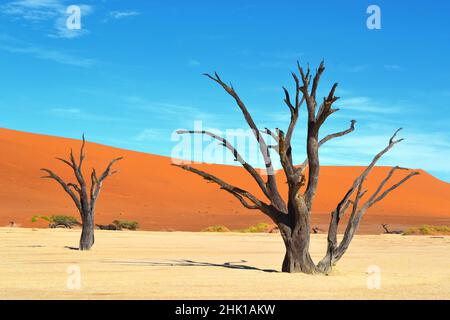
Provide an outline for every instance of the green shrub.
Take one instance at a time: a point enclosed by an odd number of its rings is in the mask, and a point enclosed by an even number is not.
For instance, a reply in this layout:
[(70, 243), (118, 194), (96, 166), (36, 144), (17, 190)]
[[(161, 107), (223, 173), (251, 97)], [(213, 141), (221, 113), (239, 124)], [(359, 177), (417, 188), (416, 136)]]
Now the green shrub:
[(270, 225), (266, 223), (262, 222), (252, 226), (248, 227), (248, 228), (236, 230), (236, 232), (249, 233), (264, 233), (268, 232), (271, 225)]
[(76, 218), (71, 216), (61, 215), (52, 215), (50, 218), (53, 223), (58, 224), (62, 224), (72, 226), (76, 225), (80, 225), (80, 224)]
[(120, 229), (136, 230), (139, 228), (139, 224), (137, 221), (119, 220), (114, 220), (113, 223), (115, 225)]
[(37, 222), (39, 220), (44, 220), (48, 222), (51, 222), (51, 218), (47, 216), (36, 215), (32, 217), (31, 222)]
[(51, 224), (61, 224), (71, 226), (80, 225), (80, 224), (76, 218), (71, 216), (63, 215), (56, 215), (48, 216), (38, 215), (34, 215), (31, 220), (32, 222), (36, 222), (39, 220), (43, 220), (50, 223)]
[(210, 226), (201, 230), (203, 232), (230, 232), (230, 228), (229, 230), (226, 226), (220, 225), (213, 225), (215, 226)]
[(406, 235), (450, 235), (450, 227), (446, 226), (436, 226), (424, 225), (420, 227), (415, 227), (409, 228), (402, 234)]

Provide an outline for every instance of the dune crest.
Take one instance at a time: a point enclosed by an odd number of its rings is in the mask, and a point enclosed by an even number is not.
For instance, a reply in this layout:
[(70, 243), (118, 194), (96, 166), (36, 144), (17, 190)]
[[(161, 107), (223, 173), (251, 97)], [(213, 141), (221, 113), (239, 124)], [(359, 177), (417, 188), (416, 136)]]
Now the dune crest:
[[(115, 219), (138, 220), (142, 230), (165, 230), (198, 231), (210, 225), (224, 225), (230, 228), (243, 228), (261, 221), (267, 221), (261, 213), (243, 208), (235, 198), (219, 189), (216, 185), (207, 183), (199, 177), (172, 166), (170, 158), (110, 147), (87, 142), (85, 170), (89, 170), (94, 166), (100, 170), (105, 167), (112, 157), (121, 156), (125, 158), (118, 166), (119, 173), (106, 182), (97, 206), (96, 223), (106, 224)], [(66, 156), (71, 147), (78, 149), (80, 141), (57, 137), (0, 129), (0, 225), (7, 225), (12, 221), (25, 227), (42, 226), (46, 224), (31, 222), (31, 216), (65, 214), (79, 216), (70, 199), (54, 182), (40, 179), (39, 168), (51, 166), (63, 177), (71, 178), (70, 170), (56, 160), (56, 156)], [(394, 225), (450, 224), (450, 185), (421, 170), (421, 173), (368, 211), (361, 227), (362, 232), (381, 232), (379, 225), (382, 221)], [(323, 166), (321, 170), (321, 176), (314, 208), (313, 224), (326, 227), (331, 211), (363, 167), (343, 167)], [(202, 164), (198, 165), (234, 184), (248, 189), (262, 197), (255, 184), (240, 167), (219, 165)], [(387, 173), (389, 167), (376, 167), (366, 184), (367, 188), (374, 188)], [(286, 194), (287, 189), (280, 172), (278, 178), (281, 191)]]

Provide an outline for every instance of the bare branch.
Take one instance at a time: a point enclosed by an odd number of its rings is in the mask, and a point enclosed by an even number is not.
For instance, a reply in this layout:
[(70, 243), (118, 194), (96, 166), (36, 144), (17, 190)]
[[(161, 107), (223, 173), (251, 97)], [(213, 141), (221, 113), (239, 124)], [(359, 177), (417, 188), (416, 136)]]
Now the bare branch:
[(336, 210), (342, 214), (348, 205), (349, 199), (356, 189), (358, 190), (353, 205), (353, 209), (346, 229), (342, 240), (338, 247), (334, 256), (334, 262), (340, 259), (347, 249), (359, 225), (361, 219), (368, 208), (369, 208), (377, 202), (380, 201), (390, 193), (408, 180), (420, 172), (414, 171), (412, 172), (398, 182), (387, 189), (380, 195), (380, 193), (383, 188), (391, 178), (396, 170), (409, 170), (405, 168), (397, 167), (391, 168), (386, 177), (382, 180), (377, 188), (370, 198), (360, 207), (358, 209), (358, 202), (362, 197), (361, 188), (366, 178), (380, 158), (396, 144), (404, 139), (395, 140), (396, 135), (402, 129), (398, 129), (390, 139), (387, 147), (385, 148), (375, 156), (370, 164), (355, 180), (352, 186), (338, 205)]
[(340, 109), (332, 109), (332, 107), (333, 103), (337, 101), (339, 97), (334, 96), (335, 91), (339, 83), (335, 83), (332, 87), (328, 96), (328, 97), (324, 98), (322, 103), (317, 114), (316, 121), (317, 130), (319, 130), (320, 126), (324, 123), (328, 116), (335, 112), (339, 110)]
[[(275, 221), (276, 217), (273, 211), (270, 206), (265, 203), (254, 196), (254, 195), (247, 191), (234, 186), (209, 173), (199, 170), (191, 166), (180, 164), (182, 165), (172, 164), (184, 170), (189, 171), (198, 175), (204, 178), (205, 180), (210, 181), (220, 186), (224, 190), (230, 193), (234, 196), (238, 198), (244, 206), (248, 208), (251, 207), (251, 210), (255, 206), (264, 213), (268, 216)], [(245, 198), (252, 202), (253, 205), (248, 204), (244, 199)]]
[(83, 176), (81, 170), (81, 163), (85, 156), (81, 154), (84, 152), (84, 146), (85, 142), (83, 137), (83, 141), (80, 152), (80, 164), (77, 164), (75, 158), (73, 151), (73, 149), (71, 149), (70, 154), (70, 158), (71, 166), (74, 172), (76, 178), (79, 184), (81, 191), (83, 195), (80, 199), (81, 203), (82, 201), (82, 206), (88, 206), (87, 202), (83, 199), (87, 199), (86, 190), (86, 184)]
[[(390, 187), (381, 194), (380, 196), (372, 198), (368, 201), (368, 208), (375, 204), (376, 202), (380, 201), (390, 193), (412, 177), (416, 175), (419, 175), (420, 173), (416, 171), (412, 171), (414, 172), (411, 172), (405, 177), (395, 184)], [(390, 176), (384, 180), (382, 184), (384, 185), (384, 184), (388, 179), (389, 181)], [(382, 186), (380, 184), (381, 188), (380, 187), (377, 191), (381, 190)], [(373, 195), (376, 196), (377, 192)]]
[(256, 125), (247, 108), (241, 99), (232, 86), (229, 86), (222, 81), (216, 72), (214, 77), (208, 74), (204, 75), (221, 85), (226, 92), (234, 98), (237, 104), (241, 110), (247, 123), (252, 130), (260, 146), (260, 149), (266, 163), (266, 167), (268, 170), (269, 176), (273, 174), (273, 169), (269, 154), (267, 151), (267, 146), (264, 140), (260, 136), (260, 131)]
[(59, 157), (56, 157), (56, 159), (64, 163), (73, 169), (74, 168), (73, 164), (69, 161)]
[[(319, 147), (330, 140), (334, 139), (335, 138), (343, 136), (350, 133), (354, 131), (355, 127), (356, 120), (351, 120), (351, 124), (350, 128), (342, 131), (327, 135), (319, 141)], [(306, 168), (308, 164), (308, 159), (307, 157), (299, 167), (298, 169), (302, 174)]]
[(314, 99), (315, 99), (316, 95), (316, 93), (320, 79), (320, 78), (324, 71), (325, 70), (324, 61), (322, 60), (316, 73), (314, 77), (312, 87), (310, 96)]
[[(242, 165), (249, 173), (254, 179), (257, 183), (260, 188), (266, 196), (270, 199), (270, 195), (265, 183), (262, 178), (254, 168), (254, 167), (247, 163), (240, 154), (233, 146), (232, 144), (228, 142), (225, 138), (219, 136), (209, 131), (189, 130), (178, 130), (176, 134), (203, 134), (211, 137), (221, 142), (222, 146), (226, 147), (234, 156), (236, 161), (242, 164)], [(267, 134), (273, 134), (270, 130), (266, 128)]]
[(237, 193), (231, 193), (230, 191), (230, 195), (231, 194), (237, 198), (245, 208), (250, 209), (255, 209), (260, 210), (260, 207), (256, 205), (249, 204), (244, 198), (244, 197)]
[(330, 134), (321, 139), (319, 143), (319, 147), (321, 146), (328, 141), (335, 138), (343, 136), (350, 133), (354, 131), (355, 127), (356, 120), (351, 120), (351, 124), (350, 128), (343, 131), (338, 132), (331, 134)]
[(352, 195), (358, 186), (364, 181), (380, 158), (386, 153), (396, 144), (402, 141), (404, 139), (394, 140), (394, 139), (397, 134), (401, 129), (400, 127), (394, 134), (390, 139), (388, 145), (374, 157), (372, 161), (360, 175), (355, 179), (351, 188), (349, 189), (344, 197), (338, 205), (338, 207), (342, 207)]
[(278, 139), (278, 135), (274, 132), (271, 130), (267, 128), (263, 129), (265, 130), (261, 130), (261, 132), (270, 136), (276, 141), (278, 142), (279, 141)]
[(82, 166), (83, 161), (85, 158), (85, 145), (86, 141), (85, 140), (85, 136), (83, 132), (82, 137), (82, 144), (80, 149), (80, 153), (79, 166), (78, 166), (80, 171)]
[(109, 164), (102, 174), (98, 180), (98, 182), (99, 184), (103, 182), (108, 176), (110, 176), (116, 172), (117, 171), (113, 171), (112, 173), (111, 169), (114, 163), (123, 159), (123, 157), (120, 157), (113, 159)]
[(77, 164), (72, 148), (70, 152), (70, 161), (62, 158), (57, 158), (57, 160), (61, 161), (72, 169), (79, 184), (73, 183), (67, 183), (52, 171), (45, 168), (40, 169), (48, 174), (43, 177), (57, 181), (64, 190), (73, 200), (80, 214), (82, 222), (82, 229), (79, 247), (80, 250), (89, 250), (94, 243), (94, 227), (95, 205), (102, 186), (102, 181), (107, 177), (117, 172), (110, 170), (113, 164), (123, 158), (117, 158), (112, 160), (107, 167), (100, 178), (98, 179), (94, 168), (91, 174), (91, 179), (90, 194), (88, 194), (87, 187), (81, 168), (85, 157), (85, 149), (86, 141), (83, 133), (79, 157), (79, 163)]
[(338, 98), (334, 96), (334, 94), (338, 83), (334, 84), (328, 96), (320, 107), (317, 117), (316, 116), (316, 108), (317, 104), (316, 99), (316, 94), (321, 76), (325, 69), (324, 65), (324, 61), (322, 61), (319, 66), (314, 77), (310, 94), (308, 91), (308, 86), (310, 82), (309, 71), (309, 66), (308, 71), (305, 75), (303, 69), (299, 66), (300, 73), (302, 77), (303, 85), (301, 89), (307, 105), (308, 113), (307, 149), (308, 171), (308, 181), (305, 193), (305, 198), (308, 208), (311, 208), (313, 199), (314, 199), (318, 183), (320, 166), (318, 153), (319, 145), (318, 137), (320, 127), (328, 116), (338, 110), (330, 108)]
[(268, 147), (266, 143), (262, 137), (260, 131), (256, 125), (247, 108), (241, 99), (232, 86), (229, 86), (223, 82), (216, 72), (214, 77), (208, 74), (204, 74), (206, 76), (221, 85), (221, 86), (228, 94), (234, 98), (236, 102), (243, 114), (245, 119), (249, 126), (252, 130), (259, 145), (260, 151), (262, 155), (264, 160), (267, 173), (267, 184), (271, 202), (276, 206), (279, 210), (286, 211), (286, 205), (279, 192), (277, 187), (277, 183), (275, 177), (275, 173), (272, 162)]
[(293, 134), (298, 118), (299, 109), (303, 103), (305, 99), (303, 96), (296, 105), (298, 105), (297, 106), (293, 115), (291, 115), (291, 118), (289, 126), (287, 131), (286, 138), (286, 142), (290, 147)]
[(47, 173), (49, 175), (41, 177), (44, 178), (52, 179), (56, 181), (57, 181), (64, 190), (71, 197), (75, 204), (78, 210), (81, 212), (81, 204), (80, 200), (76, 195), (70, 188), (68, 184), (65, 181), (52, 171), (48, 169), (42, 167), (41, 171), (43, 171)]
[(112, 160), (107, 167), (100, 177), (98, 179), (97, 177), (95, 169), (94, 168), (91, 174), (91, 179), (90, 200), (90, 205), (91, 211), (93, 211), (95, 207), (98, 196), (102, 187), (103, 181), (108, 177), (112, 175), (118, 171), (111, 171), (112, 166), (114, 163), (123, 159), (123, 157), (119, 157)]
[(73, 183), (68, 183), (67, 185), (68, 187), (72, 187), (77, 193), (78, 191), (78, 194), (81, 194), (81, 189), (78, 187), (79, 186)]
[(284, 101), (289, 108), (291, 112), (291, 114), (294, 114), (295, 112), (295, 108), (292, 104), (290, 98), (290, 96), (288, 90), (284, 87), (282, 87), (284, 91), (285, 95), (285, 97)]

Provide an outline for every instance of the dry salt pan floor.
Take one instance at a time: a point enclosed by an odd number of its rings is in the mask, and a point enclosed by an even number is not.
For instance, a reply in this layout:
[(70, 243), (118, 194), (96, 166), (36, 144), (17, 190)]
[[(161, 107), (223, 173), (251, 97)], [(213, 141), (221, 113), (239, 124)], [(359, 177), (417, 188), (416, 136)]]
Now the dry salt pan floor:
[[(355, 238), (348, 251), (330, 276), (311, 276), (299, 274), (286, 274), (279, 272), (283, 256), (283, 246), (280, 235), (274, 234), (202, 233), (174, 232), (130, 232), (96, 231), (96, 242), (92, 251), (82, 252), (73, 249), (78, 245), (80, 230), (0, 228), (0, 299), (215, 299), (450, 299), (450, 237), (383, 235), (363, 235)], [(325, 251), (326, 235), (312, 235), (312, 258), (319, 259)]]

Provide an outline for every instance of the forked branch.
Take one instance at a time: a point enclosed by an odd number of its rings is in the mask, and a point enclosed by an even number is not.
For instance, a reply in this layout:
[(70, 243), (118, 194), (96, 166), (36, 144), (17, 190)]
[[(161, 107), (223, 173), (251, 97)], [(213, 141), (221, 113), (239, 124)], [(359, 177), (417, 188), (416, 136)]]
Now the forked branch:
[(59, 183), (64, 190), (71, 197), (80, 213), (83, 216), (88, 212), (94, 210), (96, 200), (102, 186), (102, 182), (109, 176), (110, 176), (119, 171), (113, 171), (112, 167), (114, 163), (122, 159), (122, 157), (113, 159), (108, 165), (99, 178), (97, 176), (94, 168), (92, 172), (91, 177), (90, 195), (88, 195), (87, 186), (82, 171), (82, 165), (85, 158), (85, 149), (86, 141), (83, 133), (78, 164), (72, 149), (70, 152), (70, 160), (58, 157), (56, 159), (64, 163), (72, 169), (77, 180), (78, 184), (74, 183), (67, 183), (60, 177), (50, 169), (42, 168), (41, 171), (47, 172), (47, 175), (42, 177), (43, 178), (53, 179)]
[(108, 177), (118, 172), (118, 170), (113, 171), (112, 168), (113, 164), (123, 159), (123, 157), (119, 157), (110, 161), (110, 162), (104, 171), (99, 178), (97, 177), (95, 168), (92, 170), (91, 177), (90, 201), (90, 205), (91, 211), (93, 211), (99, 194), (104, 180)]
[(58, 182), (65, 192), (71, 197), (75, 204), (78, 210), (81, 212), (81, 202), (79, 197), (74, 193), (72, 189), (70, 189), (71, 185), (78, 192), (79, 188), (73, 184), (67, 184), (65, 181), (52, 171), (48, 169), (42, 167), (41, 171), (45, 172), (49, 175), (43, 176), (40, 178), (48, 179), (52, 179)]
[[(356, 120), (351, 120), (351, 124), (349, 128), (345, 130), (331, 134), (330, 134), (326, 136), (320, 140), (318, 146), (320, 147), (325, 143), (335, 138), (337, 138), (348, 134), (354, 131), (355, 129)], [(308, 164), (308, 158), (306, 158), (303, 162), (298, 168), (299, 171), (303, 173), (306, 168)]]
[[(322, 268), (330, 268), (331, 264), (336, 262), (340, 259), (347, 249), (353, 237), (366, 210), (385, 197), (390, 193), (412, 177), (420, 173), (416, 171), (412, 171), (399, 181), (383, 191), (382, 191), (393, 176), (395, 171), (400, 170), (411, 170), (397, 166), (391, 168), (386, 177), (381, 181), (376, 189), (366, 202), (361, 204), (363, 198), (367, 191), (363, 189), (363, 185), (366, 179), (380, 158), (392, 148), (396, 144), (404, 139), (395, 140), (396, 135), (402, 129), (398, 129), (390, 139), (388, 145), (374, 157), (372, 161), (366, 169), (354, 180), (353, 184), (339, 203), (336, 208), (332, 213), (328, 235), (328, 249), (326, 255), (318, 265)], [(346, 211), (351, 205), (352, 210), (343, 238), (340, 244), (337, 243), (337, 231), (340, 220)], [(353, 199), (351, 199), (353, 194), (355, 194)]]
[[(209, 136), (219, 141), (221, 145), (228, 149), (233, 155), (235, 159), (235, 161), (239, 162), (254, 179), (264, 194), (270, 199), (270, 194), (268, 190), (264, 181), (260, 175), (255, 169), (255, 168), (245, 161), (236, 148), (224, 138), (209, 131), (183, 130), (178, 130), (176, 134), (201, 134)], [(267, 129), (269, 132), (271, 130)]]
[(189, 171), (198, 175), (202, 177), (206, 180), (214, 183), (220, 186), (224, 190), (228, 192), (238, 199), (246, 208), (251, 209), (258, 209), (274, 220), (277, 218), (275, 213), (269, 205), (260, 200), (254, 195), (247, 191), (232, 185), (213, 175), (188, 165), (182, 164), (172, 164), (184, 170)]
[(213, 76), (209, 74), (204, 75), (219, 84), (229, 95), (233, 97), (241, 111), (246, 121), (253, 133), (258, 143), (260, 151), (264, 160), (267, 173), (267, 194), (272, 204), (280, 211), (287, 211), (286, 204), (279, 193), (275, 177), (275, 173), (269, 150), (269, 148), (261, 134), (261, 132), (258, 128), (244, 103), (235, 90), (232, 85), (228, 85), (222, 81), (218, 74), (216, 72)]

